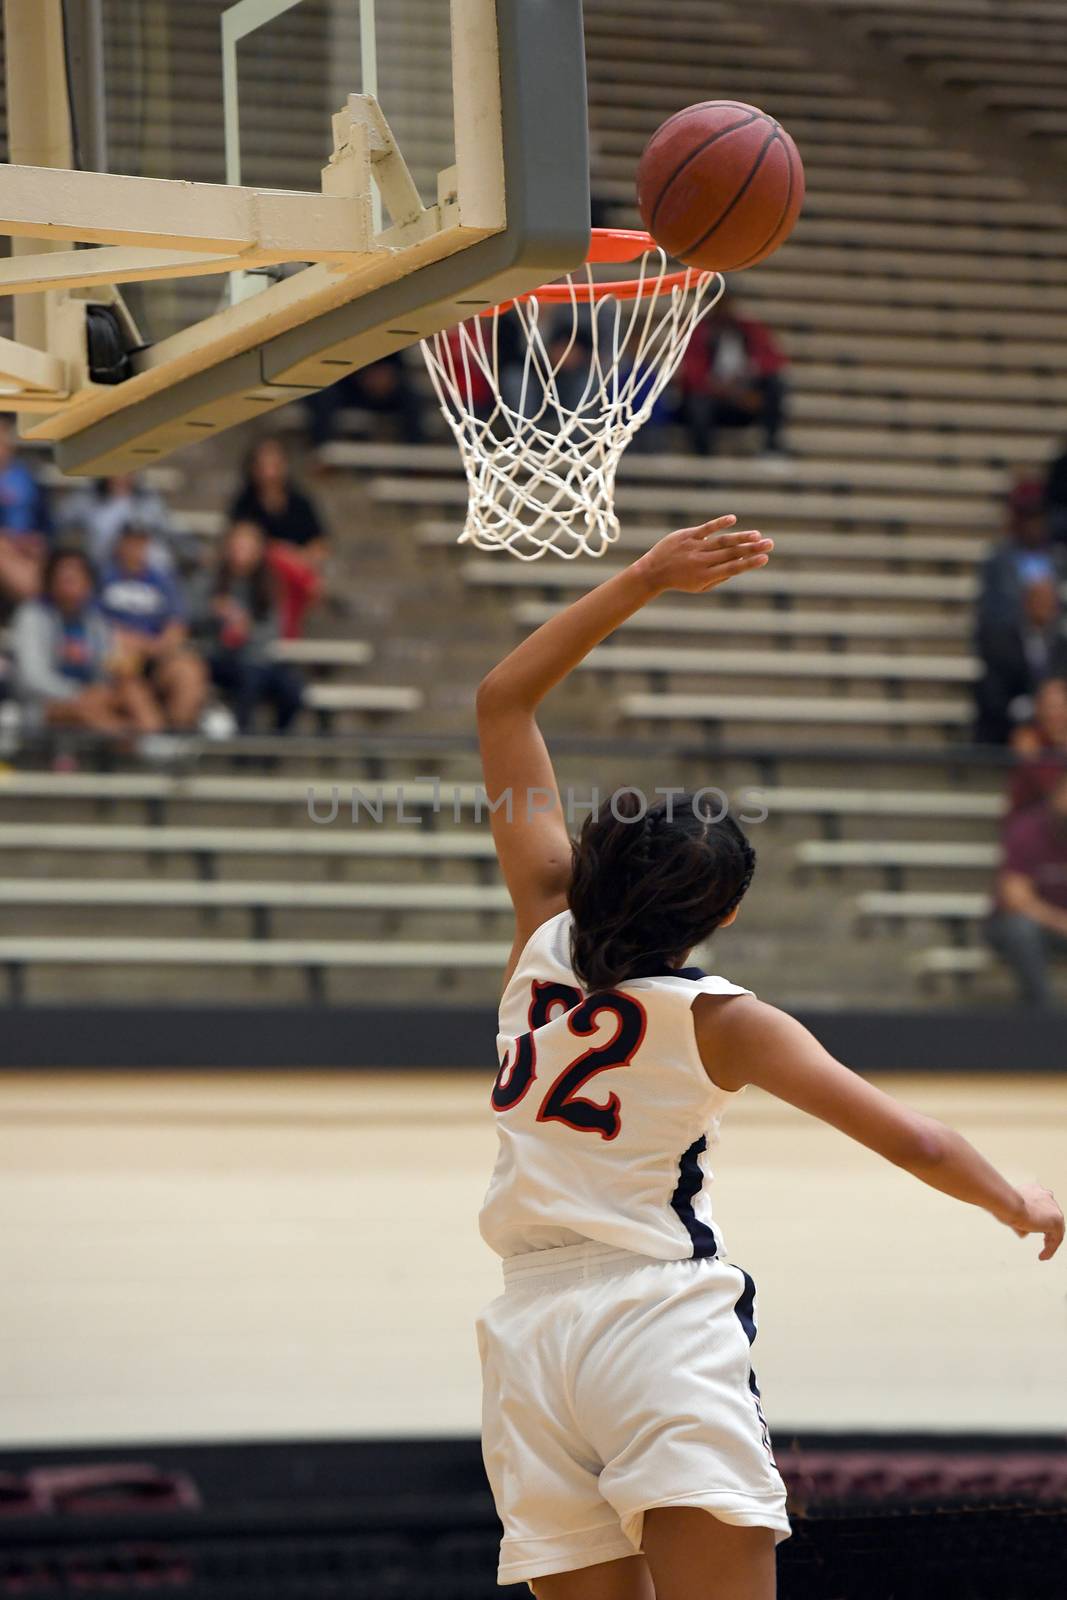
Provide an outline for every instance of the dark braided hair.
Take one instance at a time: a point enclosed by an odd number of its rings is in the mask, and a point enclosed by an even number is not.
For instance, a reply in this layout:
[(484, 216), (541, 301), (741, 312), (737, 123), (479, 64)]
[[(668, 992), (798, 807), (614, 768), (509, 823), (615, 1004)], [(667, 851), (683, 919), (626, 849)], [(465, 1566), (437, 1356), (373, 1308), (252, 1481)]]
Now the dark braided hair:
[(614, 988), (626, 980), (662, 971), (695, 946), (707, 939), (744, 897), (755, 870), (756, 854), (739, 825), (729, 814), (716, 821), (700, 811), (692, 795), (675, 796), (644, 811), (645, 800), (633, 790), (621, 790), (587, 819), (573, 848), (573, 867), (568, 899), (573, 920), (571, 957), (574, 971), (588, 991)]

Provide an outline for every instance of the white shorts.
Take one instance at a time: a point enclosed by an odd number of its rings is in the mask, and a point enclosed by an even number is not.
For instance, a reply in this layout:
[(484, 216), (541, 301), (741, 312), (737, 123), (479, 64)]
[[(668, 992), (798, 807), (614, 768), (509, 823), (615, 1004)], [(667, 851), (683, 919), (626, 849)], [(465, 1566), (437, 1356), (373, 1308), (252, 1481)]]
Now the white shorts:
[(588, 1242), (505, 1259), (505, 1292), (484, 1310), (477, 1327), (483, 1374), (483, 1456), (504, 1532), (497, 1581), (508, 1584), (630, 1556), (641, 1549), (643, 1514), (654, 1506), (702, 1507), (729, 1524), (771, 1527), (782, 1540), (790, 1534), (784, 1485), (774, 1462), (749, 1358), (754, 1332), (754, 1285), (742, 1269), (718, 1259), (656, 1260)]

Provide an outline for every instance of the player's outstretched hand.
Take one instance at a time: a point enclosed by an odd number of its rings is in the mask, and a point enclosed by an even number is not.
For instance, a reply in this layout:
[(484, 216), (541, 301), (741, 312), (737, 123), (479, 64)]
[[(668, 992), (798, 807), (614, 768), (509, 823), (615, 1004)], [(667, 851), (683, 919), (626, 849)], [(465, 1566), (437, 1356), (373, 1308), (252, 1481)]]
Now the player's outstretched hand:
[(1043, 1234), (1044, 1243), (1038, 1259), (1043, 1261), (1051, 1259), (1063, 1242), (1065, 1227), (1063, 1212), (1051, 1191), (1036, 1183), (1019, 1185), (1018, 1191), (1026, 1207), (1024, 1222), (1012, 1221), (1010, 1225), (1018, 1236), (1022, 1238), (1032, 1234)]
[(696, 593), (705, 591), (767, 564), (774, 542), (755, 530), (734, 531), (736, 516), (726, 514), (697, 527), (679, 530), (664, 537), (635, 563), (657, 592), (672, 590)]

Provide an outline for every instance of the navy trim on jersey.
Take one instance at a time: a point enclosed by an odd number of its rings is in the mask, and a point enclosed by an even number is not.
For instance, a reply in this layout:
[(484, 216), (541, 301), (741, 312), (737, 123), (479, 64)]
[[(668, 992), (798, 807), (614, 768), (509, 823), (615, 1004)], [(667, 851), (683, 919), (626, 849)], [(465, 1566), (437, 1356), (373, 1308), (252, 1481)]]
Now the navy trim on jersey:
[(671, 1200), (671, 1207), (687, 1229), (693, 1244), (693, 1258), (710, 1258), (717, 1254), (717, 1241), (712, 1229), (696, 1217), (692, 1202), (703, 1186), (703, 1174), (699, 1164), (699, 1156), (707, 1150), (707, 1135), (701, 1135), (679, 1159), (679, 1181)]
[(649, 972), (640, 974), (639, 977), (679, 977), (694, 981), (699, 981), (708, 976), (703, 970), (695, 966), (679, 968), (664, 965)]

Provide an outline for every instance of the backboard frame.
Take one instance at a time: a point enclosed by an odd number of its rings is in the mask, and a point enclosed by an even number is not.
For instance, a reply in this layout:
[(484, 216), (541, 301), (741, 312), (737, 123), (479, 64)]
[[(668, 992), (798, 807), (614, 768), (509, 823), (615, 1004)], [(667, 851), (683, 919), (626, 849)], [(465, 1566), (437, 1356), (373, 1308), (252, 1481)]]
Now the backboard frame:
[[(334, 151), (320, 195), (52, 170), (0, 169), (0, 224), (29, 233), (47, 213), (52, 235), (99, 243), (100, 249), (13, 256), (3, 289), (28, 289), (36, 271), (54, 309), (41, 347), (0, 351), (0, 372), (17, 363), (18, 350), (29, 382), (67, 377), (66, 396), (24, 388), (13, 404), (30, 413), (23, 432), (55, 444), (58, 464), (66, 472), (116, 473), (152, 463), (185, 444), (309, 394), (348, 373), (560, 274), (583, 260), (589, 245), (588, 131), (581, 0), (451, 0), (457, 163), (440, 176), (437, 206), (423, 206), (374, 100), (355, 95), (334, 119)], [(134, 355), (134, 375), (117, 385), (92, 385), (70, 346), (82, 338), (85, 301), (117, 299), (116, 283), (136, 277), (240, 269), (271, 257), (316, 263)], [(375, 233), (369, 171), (390, 213), (390, 225)], [(185, 236), (166, 238), (154, 217), (181, 218)], [(34, 214), (34, 192), (49, 202)]]

